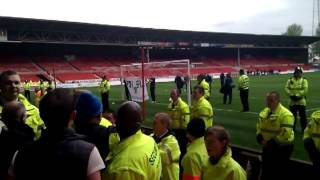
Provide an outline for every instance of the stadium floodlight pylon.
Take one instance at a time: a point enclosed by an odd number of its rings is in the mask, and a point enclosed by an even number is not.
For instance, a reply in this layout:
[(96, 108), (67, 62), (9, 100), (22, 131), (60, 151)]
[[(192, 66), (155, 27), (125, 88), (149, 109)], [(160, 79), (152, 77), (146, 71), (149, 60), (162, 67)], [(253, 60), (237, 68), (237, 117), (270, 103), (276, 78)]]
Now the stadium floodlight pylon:
[[(152, 62), (144, 63), (144, 74), (142, 74), (142, 63), (134, 63), (126, 65), (121, 65), (120, 67), (121, 79), (121, 83), (123, 83), (123, 80), (127, 78), (136, 78), (138, 77), (142, 79), (144, 78), (145, 80), (153, 77), (155, 78), (159, 78), (171, 80), (175, 78), (178, 75), (182, 77), (188, 77), (186, 82), (187, 88), (187, 100), (189, 105), (191, 105), (190, 82), (191, 77), (190, 60), (188, 59), (183, 59), (181, 60), (176, 60), (164, 61)], [(122, 95), (123, 101), (124, 99), (124, 89)]]

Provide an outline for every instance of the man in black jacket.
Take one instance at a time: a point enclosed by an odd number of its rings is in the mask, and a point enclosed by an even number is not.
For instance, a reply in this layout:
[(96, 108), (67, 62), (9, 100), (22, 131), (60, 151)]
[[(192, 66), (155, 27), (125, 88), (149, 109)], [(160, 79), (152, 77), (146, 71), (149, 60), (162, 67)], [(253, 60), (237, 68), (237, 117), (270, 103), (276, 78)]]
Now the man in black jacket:
[(76, 134), (72, 128), (73, 122), (76, 116), (76, 112), (74, 107), (75, 103), (75, 96), (74, 91), (67, 89), (62, 89), (58, 88), (46, 94), (40, 102), (40, 115), (44, 122), (47, 128), (42, 134), (39, 140), (24, 148), (18, 151), (13, 159), (13, 165), (9, 170), (9, 175), (11, 179), (29, 179), (38, 180), (43, 179), (54, 180), (58, 179), (67, 180), (73, 179), (90, 180), (101, 180), (100, 171), (105, 167), (102, 159), (96, 147), (92, 144), (85, 142), (82, 136)]

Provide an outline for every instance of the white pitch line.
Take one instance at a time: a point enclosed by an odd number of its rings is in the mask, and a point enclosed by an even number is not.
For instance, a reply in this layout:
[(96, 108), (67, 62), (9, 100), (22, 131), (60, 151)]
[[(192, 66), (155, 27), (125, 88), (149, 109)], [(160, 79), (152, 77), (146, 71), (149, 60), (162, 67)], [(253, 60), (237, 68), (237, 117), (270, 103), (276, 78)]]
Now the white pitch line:
[(241, 112), (236, 110), (230, 109), (223, 109), (215, 108), (212, 110), (223, 111), (233, 112), (244, 113), (253, 114), (256, 115), (260, 113), (254, 112), (249, 111), (247, 112)]
[(312, 108), (305, 110), (308, 112), (316, 110), (319, 110), (320, 108), (319, 107), (317, 108)]

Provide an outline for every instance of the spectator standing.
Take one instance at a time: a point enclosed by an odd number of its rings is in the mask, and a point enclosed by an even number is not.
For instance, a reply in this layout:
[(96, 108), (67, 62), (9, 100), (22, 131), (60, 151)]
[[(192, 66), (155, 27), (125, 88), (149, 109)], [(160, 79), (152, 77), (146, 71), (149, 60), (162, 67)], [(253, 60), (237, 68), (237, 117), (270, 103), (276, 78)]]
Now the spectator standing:
[(156, 96), (155, 92), (156, 86), (156, 81), (154, 77), (152, 77), (149, 79), (150, 85), (150, 91), (152, 103), (155, 103), (156, 101)]
[(224, 93), (223, 102), (225, 105), (227, 102), (228, 97), (229, 99), (228, 104), (231, 104), (232, 102), (232, 92), (233, 86), (234, 88), (232, 77), (231, 79), (231, 75), (229, 72), (226, 76), (223, 87), (223, 95)]
[(99, 125), (101, 121), (102, 109), (102, 105), (99, 99), (95, 96), (90, 93), (84, 93), (81, 93), (77, 99), (76, 108), (75, 108), (77, 113), (75, 121), (75, 128), (77, 133), (85, 135), (85, 139), (86, 141), (94, 144), (98, 149), (102, 159), (106, 158), (109, 152), (109, 129), (103, 126)]
[(180, 75), (177, 75), (175, 78), (176, 89), (177, 88), (179, 92), (180, 95), (182, 91), (181, 90), (183, 87), (185, 83), (183, 79)]
[(72, 128), (73, 122), (76, 116), (75, 107), (75, 95), (73, 91), (69, 89), (60, 89), (58, 88), (46, 94), (42, 99), (40, 103), (40, 114), (45, 123), (47, 128), (43, 133), (39, 140), (22, 149), (17, 152), (13, 160), (12, 166), (9, 170), (9, 174), (12, 179), (29, 179), (38, 180), (43, 179), (54, 180), (58, 179), (99, 180), (100, 178), (100, 171), (105, 167), (102, 159), (96, 147), (92, 144), (86, 142), (82, 140), (83, 137), (76, 134)]
[(225, 79), (225, 74), (222, 72), (220, 75), (220, 81), (221, 87), (223, 87)]

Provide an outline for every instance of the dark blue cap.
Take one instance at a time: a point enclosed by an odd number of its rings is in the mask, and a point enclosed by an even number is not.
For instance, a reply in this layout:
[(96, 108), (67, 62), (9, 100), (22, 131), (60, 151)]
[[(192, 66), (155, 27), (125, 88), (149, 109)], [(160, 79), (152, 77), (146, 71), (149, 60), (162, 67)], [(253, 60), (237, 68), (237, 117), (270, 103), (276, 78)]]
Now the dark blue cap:
[(76, 104), (76, 109), (78, 118), (76, 119), (85, 119), (95, 117), (102, 113), (102, 105), (99, 99), (94, 95), (90, 93), (81, 93)]

